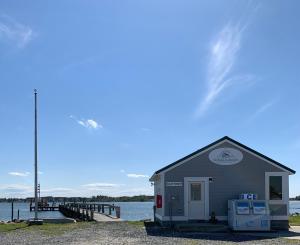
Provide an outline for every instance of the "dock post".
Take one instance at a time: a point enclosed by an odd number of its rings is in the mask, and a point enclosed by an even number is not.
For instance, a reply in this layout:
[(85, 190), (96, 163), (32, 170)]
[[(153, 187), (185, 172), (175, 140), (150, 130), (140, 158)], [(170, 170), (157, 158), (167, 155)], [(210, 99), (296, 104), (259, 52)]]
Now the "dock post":
[(94, 218), (94, 212), (95, 211), (91, 210), (90, 218), (91, 222)]
[(89, 215), (88, 208), (86, 208), (86, 220), (89, 220)]
[(13, 221), (13, 212), (14, 206), (14, 202), (12, 200), (11, 207), (11, 221)]
[(110, 216), (112, 212), (111, 211), (112, 207), (111, 209), (111, 206), (109, 206), (109, 214)]
[(19, 221), (19, 208), (17, 214), (17, 218)]
[(120, 207), (116, 207), (115, 210), (116, 208), (116, 217), (119, 218), (120, 218)]
[(106, 212), (104, 210), (104, 205), (102, 203), (102, 213)]

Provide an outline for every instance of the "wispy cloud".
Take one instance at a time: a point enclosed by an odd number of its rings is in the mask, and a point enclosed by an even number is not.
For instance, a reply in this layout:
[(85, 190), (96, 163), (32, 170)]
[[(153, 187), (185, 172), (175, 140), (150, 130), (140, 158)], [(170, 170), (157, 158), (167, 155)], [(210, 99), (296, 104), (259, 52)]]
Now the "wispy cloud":
[(4, 184), (0, 185), (0, 190), (4, 191), (15, 192), (24, 192), (29, 191), (33, 188), (31, 186), (19, 184)]
[(262, 105), (252, 114), (248, 120), (248, 122), (251, 122), (252, 121), (260, 115), (266, 111), (270, 108), (275, 104), (275, 100), (271, 100), (273, 101), (270, 101)]
[(54, 187), (56, 188), (42, 189), (41, 188), (41, 193), (52, 193), (50, 194), (55, 193), (64, 193), (68, 192), (68, 193), (73, 191), (74, 190), (70, 188), (58, 187)]
[(8, 174), (13, 176), (26, 177), (30, 175), (30, 172), (9, 172)]
[(28, 26), (22, 24), (18, 22), (11, 17), (7, 15), (0, 15), (0, 41), (5, 41), (10, 42), (16, 45), (17, 47), (22, 48), (26, 46), (36, 35), (36, 33)]
[(122, 169), (122, 170), (119, 171), (122, 173), (124, 173), (127, 177), (132, 178), (149, 178), (149, 176), (144, 174), (129, 173), (126, 173), (126, 171)]
[(92, 129), (96, 129), (103, 128), (103, 126), (99, 123), (96, 121), (92, 119), (86, 119), (88, 120), (82, 119), (80, 120), (75, 117), (72, 115), (69, 116), (69, 117), (74, 120), (80, 125), (86, 128)]
[(208, 62), (206, 80), (207, 89), (203, 99), (202, 100), (196, 111), (196, 116), (198, 117), (203, 115), (216, 100), (217, 100), (221, 93), (231, 86), (238, 84), (243, 85), (244, 83), (248, 83), (253, 80), (254, 76), (247, 74), (248, 75), (234, 74), (234, 68), (236, 64), (238, 57), (239, 52), (241, 48), (241, 42), (243, 34), (248, 24), (235, 23), (229, 22), (223, 27), (214, 40), (211, 44)]
[(86, 184), (81, 186), (84, 187), (91, 189), (96, 189), (94, 190), (105, 188), (111, 188), (120, 186), (119, 184), (109, 183), (89, 183), (91, 184)]
[(149, 178), (149, 176), (147, 175), (141, 174), (137, 174), (131, 173), (126, 175), (128, 176), (126, 177), (133, 178)]

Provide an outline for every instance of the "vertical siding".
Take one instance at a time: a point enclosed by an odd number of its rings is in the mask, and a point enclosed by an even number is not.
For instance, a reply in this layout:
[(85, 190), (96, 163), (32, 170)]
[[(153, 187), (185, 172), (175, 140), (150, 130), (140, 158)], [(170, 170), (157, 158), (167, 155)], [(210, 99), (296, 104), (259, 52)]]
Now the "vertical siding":
[[(165, 182), (172, 181), (184, 182), (184, 177), (212, 177), (213, 181), (209, 185), (209, 206), (210, 214), (213, 210), (217, 216), (227, 216), (227, 201), (230, 199), (236, 199), (240, 193), (245, 193), (250, 192), (258, 194), (258, 199), (265, 199), (265, 172), (282, 172), (282, 170), (241, 149), (243, 155), (243, 159), (239, 164), (223, 166), (210, 162), (208, 156), (211, 150), (190, 160), (179, 166), (172, 169), (165, 173)], [(165, 187), (165, 214), (167, 217), (170, 213), (171, 203), (170, 198), (173, 194), (177, 200), (172, 202), (172, 216), (184, 216), (184, 186), (181, 187)], [(229, 147), (241, 150), (231, 144), (226, 142), (216, 147), (216, 148), (225, 147)]]

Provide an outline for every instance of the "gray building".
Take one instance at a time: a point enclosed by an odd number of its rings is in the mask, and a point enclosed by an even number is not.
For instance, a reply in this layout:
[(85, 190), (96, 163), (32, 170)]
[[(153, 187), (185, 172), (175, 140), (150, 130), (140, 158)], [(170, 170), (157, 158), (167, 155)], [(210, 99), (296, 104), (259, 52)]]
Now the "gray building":
[(154, 192), (156, 200), (156, 207), (155, 216), (156, 220), (162, 223), (167, 223), (171, 221), (188, 222), (198, 220), (209, 220), (213, 212), (219, 221), (227, 221), (228, 200), (234, 199), (238, 199), (240, 194), (245, 193), (253, 193), (257, 195), (257, 199), (262, 200), (267, 200), (269, 204), (271, 217), (271, 224), (272, 228), (288, 228), (289, 202), (289, 175), (295, 174), (295, 171), (272, 159), (226, 136), (209, 145), (155, 172), (149, 180), (154, 183)]

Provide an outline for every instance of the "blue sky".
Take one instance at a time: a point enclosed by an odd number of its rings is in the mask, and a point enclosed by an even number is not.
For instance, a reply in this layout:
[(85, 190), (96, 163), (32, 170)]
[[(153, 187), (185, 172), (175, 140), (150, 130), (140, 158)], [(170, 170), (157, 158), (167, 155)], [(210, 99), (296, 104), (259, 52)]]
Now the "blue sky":
[[(33, 179), (33, 89), (37, 87), (39, 95), (39, 153), (40, 179), (43, 195), (89, 196), (98, 194), (119, 195), (153, 194), (148, 178), (154, 171), (222, 137), (227, 135), (300, 172), (299, 162), (300, 140), (299, 82), (300, 48), (298, 1), (152, 1), (123, 1), (0, 1), (0, 111), (1, 119), (0, 136), (0, 195), (10, 197), (31, 195)], [(300, 181), (297, 175), (290, 177), (290, 196), (300, 195)]]

